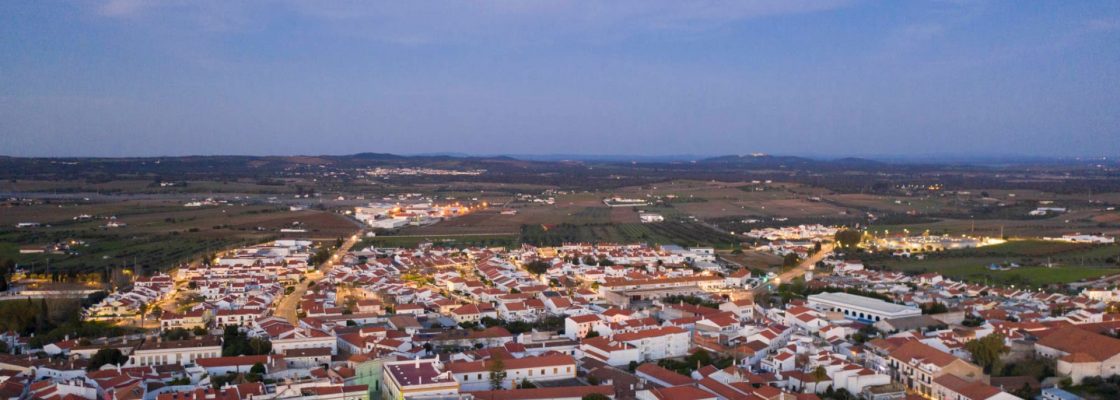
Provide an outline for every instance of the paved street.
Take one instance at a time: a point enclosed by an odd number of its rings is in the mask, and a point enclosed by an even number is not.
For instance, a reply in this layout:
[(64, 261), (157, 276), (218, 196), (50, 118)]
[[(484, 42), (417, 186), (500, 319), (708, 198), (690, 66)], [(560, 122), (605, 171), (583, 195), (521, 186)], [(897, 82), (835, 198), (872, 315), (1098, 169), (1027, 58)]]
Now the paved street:
[(316, 271), (310, 273), (304, 281), (297, 284), (294, 291), (290, 294), (283, 297), (277, 306), (274, 315), (279, 316), (287, 320), (294, 325), (298, 325), (298, 319), (297, 306), (299, 301), (307, 290), (310, 283), (321, 280), (334, 264), (338, 261), (355, 245), (362, 239), (364, 231), (360, 231), (352, 235), (334, 253), (332, 257), (318, 267)]
[[(822, 244), (821, 250), (815, 254), (804, 260), (794, 268), (780, 274), (776, 278), (778, 283), (785, 283), (805, 274), (810, 266), (814, 265), (818, 262), (822, 260), (830, 254), (834, 248), (834, 243)], [(765, 290), (765, 286), (758, 286), (751, 290), (752, 294), (756, 295)]]

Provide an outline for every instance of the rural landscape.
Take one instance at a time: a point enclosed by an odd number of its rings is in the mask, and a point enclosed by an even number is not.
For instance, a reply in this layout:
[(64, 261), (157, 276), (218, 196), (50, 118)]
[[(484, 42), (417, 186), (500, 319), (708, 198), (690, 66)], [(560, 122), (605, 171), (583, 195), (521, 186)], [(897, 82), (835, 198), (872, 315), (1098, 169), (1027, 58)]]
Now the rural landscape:
[(1120, 400), (1120, 1), (972, 0), (538, 0), (532, 1), (234, 0), (0, 0), (0, 400)]
[[(941, 272), (948, 276), (1034, 285), (1063, 284), (1119, 273), (1120, 246), (1042, 242), (1043, 238), (1079, 233), (1111, 236), (1120, 231), (1120, 192), (1109, 192), (1117, 184), (1116, 171), (1092, 161), (1053, 163), (1049, 171), (988, 187), (987, 183), (1017, 167), (882, 165), (885, 175), (856, 160), (820, 161), (790, 157), (755, 156), (729, 166), (724, 158), (700, 161), (720, 166), (702, 171), (680, 163), (546, 162), (505, 159), (357, 155), (350, 157), (278, 157), (212, 158), (215, 163), (235, 163), (220, 174), (198, 172), (207, 157), (187, 159), (84, 159), (70, 162), (97, 166), (72, 172), (34, 172), (49, 160), (8, 158), (0, 161), (6, 168), (4, 213), (0, 217), (0, 259), (15, 261), (29, 273), (58, 281), (79, 280), (88, 274), (108, 275), (124, 270), (150, 274), (200, 260), (232, 247), (284, 238), (309, 238), (326, 243), (351, 235), (366, 225), (353, 217), (353, 209), (374, 202), (399, 203), (402, 194), (437, 202), (467, 201), (490, 204), (488, 208), (436, 223), (373, 230), (362, 244), (383, 247), (414, 247), (425, 242), (455, 247), (557, 246), (566, 243), (639, 243), (715, 247), (722, 257), (755, 269), (781, 267), (781, 258), (753, 249), (764, 242), (744, 235), (751, 230), (815, 224), (849, 227), (879, 237), (911, 235), (961, 235), (1007, 239), (1013, 242), (987, 248), (940, 252), (918, 259), (870, 253), (855, 255), (878, 267), (907, 272)], [(402, 175), (377, 177), (365, 173), (374, 168), (423, 166), (486, 170), (475, 176)], [(837, 185), (814, 186), (811, 182), (821, 176), (875, 175), (861, 186)], [(986, 272), (989, 265), (1016, 263), (1024, 268), (1004, 274)], [(610, 207), (605, 198), (641, 199), (641, 206)], [(67, 250), (21, 254), (20, 248), (56, 246)], [(556, 174), (574, 175), (586, 172), (588, 180), (563, 182)], [(640, 214), (656, 214), (665, 219), (656, 223), (642, 223)], [(1049, 208), (1064, 210), (1035, 216), (1031, 211)], [(1059, 170), (1078, 179), (1051, 179)], [(182, 171), (165, 166), (177, 163), (187, 164)], [(660, 181), (647, 171), (664, 171)], [(316, 173), (290, 172), (302, 168)], [(1045, 267), (1053, 273), (1035, 274)], [(1055, 191), (1038, 190), (1050, 184)]]
[[(1120, 212), (1120, 164), (1106, 158), (957, 163), (882, 162), (863, 159), (817, 159), (759, 154), (685, 160), (543, 159), (502, 157), (410, 156), (365, 153), (348, 156), (216, 156), (125, 158), (0, 158), (0, 326), (0, 367), (25, 377), (2, 389), (16, 397), (40, 398), (46, 389), (120, 397), (124, 391), (164, 400), (219, 392), (228, 397), (243, 391), (270, 398), (371, 399), (767, 399), (883, 399), (910, 398), (1007, 400), (1056, 395), (1106, 400), (1120, 393), (1114, 376), (1100, 370), (1120, 356)], [(916, 357), (943, 364), (907, 370), (896, 366)], [(145, 377), (150, 368), (169, 372), (157, 381)], [(911, 374), (939, 374), (935, 381), (912, 380)], [(73, 380), (39, 377), (65, 370)]]

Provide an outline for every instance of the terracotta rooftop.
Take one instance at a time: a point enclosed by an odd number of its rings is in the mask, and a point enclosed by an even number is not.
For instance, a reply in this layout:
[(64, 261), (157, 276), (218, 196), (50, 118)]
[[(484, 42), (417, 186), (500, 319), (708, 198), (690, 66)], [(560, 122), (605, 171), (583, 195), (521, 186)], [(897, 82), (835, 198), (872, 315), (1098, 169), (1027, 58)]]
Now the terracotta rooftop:
[(692, 383), (693, 381), (691, 378), (667, 369), (653, 363), (644, 363), (637, 368), (635, 372), (647, 375), (665, 383), (669, 386), (677, 386)]
[(601, 385), (597, 386), (578, 386), (525, 389), (471, 392), (475, 399), (480, 400), (525, 400), (550, 399), (564, 397), (583, 397), (592, 394), (600, 394), (608, 396), (614, 396), (614, 388), (610, 385)]
[[(1120, 353), (1120, 340), (1070, 326), (1056, 328), (1050, 331), (1037, 333), (1041, 337), (1036, 344), (1056, 349), (1066, 353), (1078, 360), (1075, 362), (1089, 362), (1087, 356), (1091, 357), (1096, 361), (1106, 360)], [(1077, 355), (1081, 352), (1085, 355)]]
[(934, 382), (967, 398), (976, 400), (987, 399), (1001, 392), (1001, 390), (997, 388), (982, 382), (969, 382), (951, 374), (945, 374), (933, 380)]
[(894, 350), (890, 352), (890, 356), (905, 362), (909, 362), (913, 360), (919, 360), (923, 363), (929, 363), (942, 367), (960, 359), (954, 356), (922, 343), (916, 341), (912, 341), (901, 345)]

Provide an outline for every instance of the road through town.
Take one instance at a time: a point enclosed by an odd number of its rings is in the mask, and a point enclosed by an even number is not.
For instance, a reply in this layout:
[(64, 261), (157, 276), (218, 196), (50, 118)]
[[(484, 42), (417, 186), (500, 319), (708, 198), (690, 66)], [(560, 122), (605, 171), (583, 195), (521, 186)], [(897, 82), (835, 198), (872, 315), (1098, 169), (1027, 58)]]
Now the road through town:
[[(834, 248), (834, 243), (826, 243), (822, 245), (821, 250), (810, 256), (788, 271), (779, 274), (776, 280), (778, 284), (791, 281), (797, 277), (802, 276), (808, 271), (809, 267), (814, 265), (828, 256)], [(757, 295), (766, 290), (766, 285), (761, 285), (751, 290), (752, 294)]]
[(364, 232), (361, 231), (351, 236), (335, 251), (329, 259), (316, 268), (317, 270), (308, 275), (306, 279), (296, 285), (293, 292), (284, 296), (278, 304), (274, 315), (284, 318), (294, 325), (298, 325), (298, 319), (297, 306), (300, 300), (306, 292), (311, 282), (316, 282), (322, 279), (329, 271), (335, 263), (341, 261), (342, 257), (355, 245), (361, 240)]

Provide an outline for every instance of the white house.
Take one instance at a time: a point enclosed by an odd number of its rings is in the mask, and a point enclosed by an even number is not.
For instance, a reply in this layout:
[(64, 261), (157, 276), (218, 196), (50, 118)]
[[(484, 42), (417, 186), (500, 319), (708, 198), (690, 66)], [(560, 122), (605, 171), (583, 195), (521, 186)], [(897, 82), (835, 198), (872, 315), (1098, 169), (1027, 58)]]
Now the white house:
[[(512, 389), (523, 380), (536, 381), (552, 381), (576, 378), (576, 366), (575, 359), (568, 355), (547, 355), (543, 356), (502, 359), (506, 375), (502, 383), (503, 388)], [(491, 386), (490, 375), (491, 365), (496, 361), (492, 359), (484, 361), (463, 361), (447, 363), (446, 370), (452, 373), (455, 380), (460, 384), (461, 390), (468, 391), (488, 390)]]
[(617, 334), (610, 339), (619, 342), (629, 344), (639, 349), (641, 361), (657, 360), (665, 358), (679, 357), (687, 355), (691, 342), (689, 332), (679, 327), (673, 326), (668, 326), (660, 328), (652, 329), (629, 333)]

